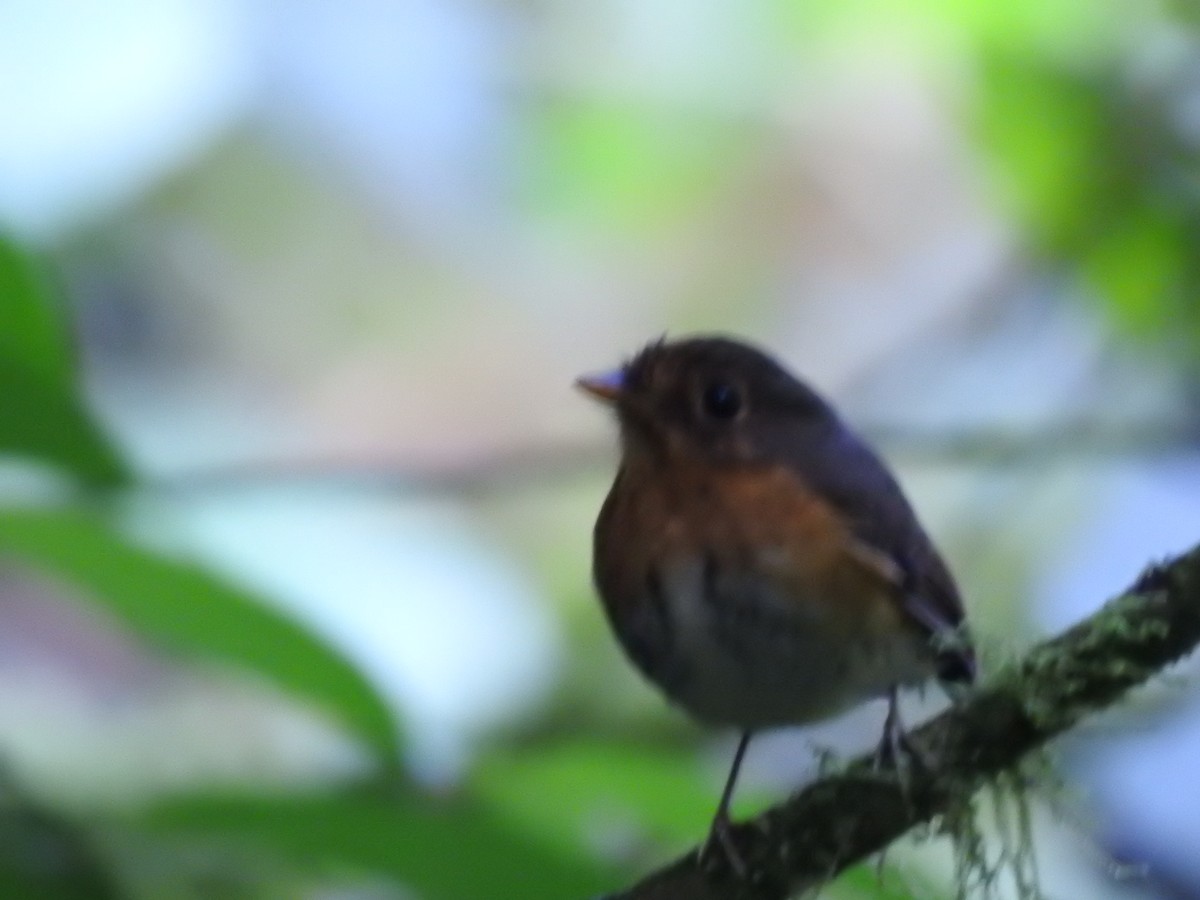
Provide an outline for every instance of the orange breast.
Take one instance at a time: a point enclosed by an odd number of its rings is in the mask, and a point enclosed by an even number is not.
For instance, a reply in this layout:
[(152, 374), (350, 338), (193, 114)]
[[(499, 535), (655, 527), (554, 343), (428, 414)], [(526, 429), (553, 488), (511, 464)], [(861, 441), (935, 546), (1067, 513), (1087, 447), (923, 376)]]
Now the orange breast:
[(716, 565), (759, 574), (799, 604), (817, 602), (837, 605), (837, 618), (846, 620), (848, 628), (895, 628), (902, 618), (889, 584), (850, 551), (855, 541), (846, 522), (831, 505), (813, 493), (797, 476), (783, 466), (723, 468), (676, 463), (665, 473), (648, 466), (623, 469), (597, 524), (596, 547), (597, 580), (606, 603), (615, 608), (642, 595), (648, 573), (699, 557), (709, 557)]
[(624, 469), (606, 502), (596, 529), (596, 582), (614, 628), (633, 661), (670, 696), (701, 719), (753, 727), (812, 721), (885, 690), (892, 684), (918, 680), (926, 675), (922, 645), (895, 598), (894, 585), (855, 553), (855, 538), (838, 512), (782, 467), (723, 469), (672, 466), (670, 477), (645, 478), (651, 470)]

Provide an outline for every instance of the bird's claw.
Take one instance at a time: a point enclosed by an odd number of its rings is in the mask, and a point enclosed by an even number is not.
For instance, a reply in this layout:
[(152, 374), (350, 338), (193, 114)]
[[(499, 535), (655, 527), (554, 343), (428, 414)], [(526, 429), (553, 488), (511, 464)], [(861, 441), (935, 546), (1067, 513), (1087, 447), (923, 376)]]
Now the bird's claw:
[(730, 868), (740, 878), (745, 878), (748, 872), (748, 867), (733, 839), (732, 823), (728, 815), (722, 812), (714, 818), (707, 838), (699, 851), (699, 859), (702, 863), (707, 859), (711, 859), (715, 846), (719, 845)]

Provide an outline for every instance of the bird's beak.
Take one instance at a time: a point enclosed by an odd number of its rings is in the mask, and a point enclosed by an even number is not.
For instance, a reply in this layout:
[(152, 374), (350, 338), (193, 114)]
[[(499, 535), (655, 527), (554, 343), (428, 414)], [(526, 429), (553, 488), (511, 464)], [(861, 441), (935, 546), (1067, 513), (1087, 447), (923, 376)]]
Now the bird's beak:
[(623, 393), (624, 387), (624, 373), (621, 369), (610, 372), (596, 375), (583, 376), (577, 379), (575, 383), (577, 387), (599, 400), (610, 405), (615, 404)]

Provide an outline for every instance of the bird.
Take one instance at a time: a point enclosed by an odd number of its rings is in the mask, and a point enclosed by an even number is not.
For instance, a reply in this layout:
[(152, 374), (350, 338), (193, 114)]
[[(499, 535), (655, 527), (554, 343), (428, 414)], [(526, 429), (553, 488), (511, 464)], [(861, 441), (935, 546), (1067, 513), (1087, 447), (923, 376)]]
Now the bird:
[(729, 809), (741, 764), (753, 734), (765, 729), (814, 723), (875, 698), (887, 699), (888, 711), (875, 759), (898, 761), (908, 746), (897, 704), (897, 690), (936, 678), (951, 691), (976, 679), (976, 662), (960, 594), (951, 573), (889, 468), (822, 396), (758, 347), (728, 337), (703, 335), (651, 342), (613, 371), (578, 378), (577, 386), (615, 411), (620, 440), (620, 464), (594, 526), (592, 577), (609, 625), (627, 658), (676, 705), (704, 724), (737, 728), (740, 737), (701, 856), (719, 842), (736, 871), (745, 869), (732, 839)]

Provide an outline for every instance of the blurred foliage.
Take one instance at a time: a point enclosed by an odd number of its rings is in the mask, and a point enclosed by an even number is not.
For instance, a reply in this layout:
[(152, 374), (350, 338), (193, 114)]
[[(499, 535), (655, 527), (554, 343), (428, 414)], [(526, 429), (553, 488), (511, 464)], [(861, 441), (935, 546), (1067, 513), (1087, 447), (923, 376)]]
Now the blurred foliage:
[(102, 856), (85, 830), (60, 814), (49, 814), (24, 801), (9, 789), (0, 809), (0, 897), (28, 900), (114, 900), (122, 895)]
[[(711, 776), (696, 765), (680, 766), (678, 752), (650, 744), (619, 744), (548, 734), (497, 744), (452, 795), (437, 797), (420, 792), (402, 778), (400, 728), (374, 687), (326, 642), (271, 606), (187, 561), (171, 559), (135, 545), (125, 533), (110, 490), (137, 481), (84, 411), (70, 348), (67, 311), (52, 299), (33, 262), (10, 244), (2, 244), (0, 373), (21, 373), (0, 385), (10, 400), (0, 432), (0, 455), (50, 465), (77, 482), (78, 491), (35, 506), (0, 498), (0, 554), (76, 590), (151, 645), (183, 662), (221, 663), (270, 680), (297, 700), (327, 712), (372, 753), (375, 774), (367, 780), (265, 793), (261, 787), (227, 785), (79, 815), (24, 792), (12, 773), (0, 809), (0, 897), (161, 898), (315, 896), (326, 890), (360, 890), (364, 896), (418, 896), (431, 899), (581, 897), (614, 887), (668, 852), (683, 851), (707, 825), (714, 796)], [(835, 896), (907, 896), (881, 887), (873, 871), (848, 873)]]
[[(1005, 3), (959, 3), (948, 0), (816, 0), (777, 0), (768, 7), (797, 57), (885, 34), (898, 35), (930, 59), (941, 60), (953, 90), (989, 167), (994, 202), (1021, 227), (1022, 248), (1051, 273), (1069, 272), (1101, 302), (1114, 321), (1130, 335), (1172, 349), (1185, 363), (1200, 358), (1200, 144), (1195, 108), (1200, 57), (1194, 4), (1139, 4), (1113, 0), (1015, 0)], [(634, 232), (682, 219), (717, 193), (748, 154), (747, 123), (716, 105), (699, 113), (686, 103), (576, 98), (545, 103), (535, 118), (534, 139), (539, 166), (535, 200), (547, 209)]]
[(1177, 105), (1195, 85), (1175, 83), (1181, 72), (1139, 72), (1130, 47), (1125, 53), (1093, 59), (1082, 70), (1039, 59), (994, 58), (988, 61), (981, 114), (984, 140), (1009, 175), (1010, 196), (1027, 228), (1028, 242), (1049, 262), (1076, 268), (1087, 287), (1104, 302), (1116, 322), (1132, 335), (1171, 347), (1185, 359), (1195, 359), (1200, 348), (1200, 263), (1194, 249), (1200, 245), (1200, 177), (1197, 136), (1187, 134)]
[[(694, 841), (698, 828), (703, 828), (712, 813), (712, 797), (697, 766), (680, 765), (678, 754), (659, 749), (607, 743), (594, 739), (523, 749), (518, 752), (496, 753), (481, 765), (474, 781), (480, 794), (505, 809), (530, 833), (566, 849), (588, 843), (599, 845), (608, 842), (644, 843), (648, 839), (682, 850)], [(544, 797), (555, 797), (554, 807), (547, 807)]]
[(134, 824), (155, 835), (184, 838), (211, 846), (259, 850), (314, 882), (332, 876), (349, 883), (383, 875), (418, 891), (420, 897), (439, 898), (527, 897), (533, 898), (580, 897), (596, 893), (620, 876), (587, 858), (578, 847), (564, 850), (532, 841), (513, 829), (497, 811), (467, 796), (439, 803), (383, 787), (365, 786), (329, 794), (271, 796), (231, 796), (209, 795), (174, 799), (142, 814)]
[(127, 544), (111, 525), (97, 518), (66, 511), (0, 510), (0, 552), (55, 574), (87, 590), (87, 595), (157, 646), (196, 657), (238, 665), (273, 679), (279, 686), (334, 713), (375, 751), (380, 760), (395, 761), (399, 755), (396, 726), (386, 706), (354, 668), (290, 619), (193, 566), (162, 559)]
[[(288, 894), (327, 883), (370, 884), (385, 876), (430, 898), (557, 897), (592, 894), (622, 877), (587, 850), (589, 813), (618, 801), (631, 809), (673, 810), (671, 821), (656, 824), (679, 845), (704, 813), (705, 791), (671, 761), (589, 746), (570, 751), (494, 758), (480, 769), (468, 794), (439, 802), (419, 796), (392, 779), (325, 793), (272, 796), (213, 794), (164, 801), (151, 808), (80, 824), (13, 791), (12, 808), (0, 815), (0, 895), (17, 897), (274, 896), (289, 883)], [(398, 729), (386, 705), (357, 671), (320, 640), (280, 613), (189, 563), (165, 559), (131, 544), (111, 516), (71, 509), (17, 508), (0, 506), (0, 551), (77, 587), (156, 647), (194, 659), (219, 661), (252, 671), (329, 712), (373, 749), (381, 773), (399, 759)], [(64, 310), (51, 300), (36, 265), (10, 244), (0, 246), (0, 394), (6, 398), (0, 419), (0, 452), (52, 465), (89, 487), (111, 487), (132, 477), (85, 412), (78, 390)], [(115, 820), (124, 827), (124, 840), (110, 838)], [(166, 879), (161, 862), (174, 859)]]
[(1195, 4), (1128, 3), (1123, 0), (1015, 0), (1005, 3), (960, 3), (932, 0), (807, 3), (782, 0), (790, 31), (807, 47), (823, 41), (845, 41), (848, 34), (900, 31), (934, 59), (950, 57), (957, 77), (949, 79), (990, 170), (994, 201), (1021, 226), (1020, 240), (1037, 263), (1054, 273), (1072, 272), (1128, 334), (1174, 351), (1178, 359), (1196, 371), (1200, 353), (1200, 168), (1200, 134), (1195, 113), (1200, 57)]
[(73, 355), (62, 309), (48, 299), (39, 265), (0, 239), (0, 450), (68, 469), (71, 473), (87, 483), (112, 485), (125, 481), (127, 474), (114, 449), (87, 412), (76, 382)]
[[(404, 887), (426, 898), (567, 897), (596, 893), (697, 839), (715, 800), (710, 778), (654, 744), (562, 740), (560, 728), (533, 742), (496, 743), (452, 797), (430, 798), (396, 777), (403, 731), (371, 683), (317, 634), (191, 563), (168, 559), (134, 545), (107, 504), (31, 509), (0, 502), (0, 551), (71, 584), (151, 644), (189, 660), (216, 661), (260, 676), (330, 715), (371, 752), (377, 778), (315, 793), (199, 793), (79, 820), (12, 791), (8, 809), (0, 809), (0, 896), (278, 896), (334, 884)], [(790, 53), (888, 27), (919, 37), (935, 55), (967, 63), (960, 101), (990, 168), (994, 192), (1021, 228), (1021, 239), (1038, 265), (1079, 277), (1129, 333), (1174, 347), (1184, 360), (1200, 360), (1200, 139), (1194, 112), (1200, 57), (1196, 7), (1189, 3), (1136, 7), (1111, 0), (1012, 0), (1006, 3), (775, 0), (769, 4)], [(558, 95), (537, 105), (532, 140), (541, 169), (531, 181), (529, 203), (548, 214), (573, 216), (625, 234), (684, 220), (735, 177), (751, 145), (737, 116), (657, 102)], [(0, 240), (0, 454), (59, 470), (89, 501), (139, 481), (92, 416), (79, 382), (67, 309), (38, 262)], [(862, 867), (846, 874), (834, 889), (837, 896), (911, 896), (906, 884)]]
[(737, 123), (710, 116), (649, 104), (582, 102), (549, 101), (540, 108), (533, 135), (539, 167), (533, 187), (532, 205), (548, 214), (566, 215), (604, 226), (621, 234), (651, 231), (681, 222), (713, 196), (727, 179), (745, 143), (738, 140)]

